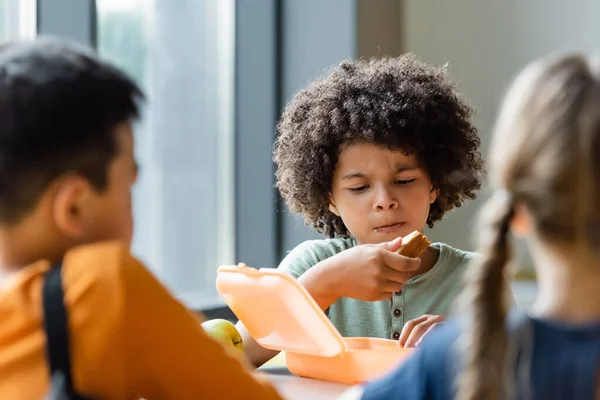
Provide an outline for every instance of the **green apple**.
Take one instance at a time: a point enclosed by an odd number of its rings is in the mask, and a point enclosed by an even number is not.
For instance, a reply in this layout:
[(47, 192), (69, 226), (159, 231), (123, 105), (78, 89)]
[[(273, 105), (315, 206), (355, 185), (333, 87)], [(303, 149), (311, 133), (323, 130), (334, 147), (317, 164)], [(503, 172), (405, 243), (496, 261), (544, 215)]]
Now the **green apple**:
[(221, 343), (225, 346), (236, 349), (241, 352), (243, 352), (243, 343), (241, 335), (232, 322), (224, 319), (213, 319), (205, 321), (202, 325), (203, 328), (207, 334)]

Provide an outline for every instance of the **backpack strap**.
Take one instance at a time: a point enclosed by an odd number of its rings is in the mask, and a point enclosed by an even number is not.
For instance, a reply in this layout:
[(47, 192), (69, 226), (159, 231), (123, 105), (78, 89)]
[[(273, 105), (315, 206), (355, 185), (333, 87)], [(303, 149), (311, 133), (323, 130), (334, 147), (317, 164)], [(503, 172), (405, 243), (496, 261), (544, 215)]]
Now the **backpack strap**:
[(56, 380), (61, 381), (68, 393), (73, 394), (73, 390), (70, 355), (67, 312), (64, 304), (63, 295), (62, 278), (61, 274), (63, 265), (59, 263), (52, 266), (50, 270), (45, 274), (42, 293), (43, 303), (43, 323), (47, 341), (47, 356), (50, 368), (50, 374), (53, 381)]

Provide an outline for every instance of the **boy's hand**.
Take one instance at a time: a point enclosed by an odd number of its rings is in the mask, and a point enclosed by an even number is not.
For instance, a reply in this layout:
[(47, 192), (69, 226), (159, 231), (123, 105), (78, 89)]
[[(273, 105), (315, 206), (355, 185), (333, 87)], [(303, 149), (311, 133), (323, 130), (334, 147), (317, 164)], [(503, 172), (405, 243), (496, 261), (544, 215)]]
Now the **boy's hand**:
[(331, 279), (333, 291), (337, 297), (347, 297), (365, 301), (375, 301), (391, 298), (394, 292), (401, 290), (404, 284), (411, 276), (411, 272), (417, 270), (420, 265), (420, 258), (409, 258), (396, 253), (403, 243), (400, 237), (392, 241), (376, 245), (360, 245), (344, 251), (329, 259), (329, 272), (324, 278)]
[(446, 320), (444, 317), (439, 315), (425, 315), (411, 320), (406, 323), (403, 328), (399, 340), (399, 344), (403, 347), (414, 347), (419, 346), (423, 338), (439, 324)]

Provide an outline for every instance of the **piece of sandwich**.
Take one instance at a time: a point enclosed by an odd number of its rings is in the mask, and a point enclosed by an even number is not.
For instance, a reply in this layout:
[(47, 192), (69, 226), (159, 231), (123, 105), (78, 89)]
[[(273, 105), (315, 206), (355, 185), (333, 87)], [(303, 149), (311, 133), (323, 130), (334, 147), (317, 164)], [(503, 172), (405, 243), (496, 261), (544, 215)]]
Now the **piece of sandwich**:
[(425, 235), (424, 235), (418, 231), (415, 231), (404, 237), (402, 241), (403, 243), (401, 247), (398, 251), (398, 253), (407, 257), (420, 257), (422, 254), (431, 244)]

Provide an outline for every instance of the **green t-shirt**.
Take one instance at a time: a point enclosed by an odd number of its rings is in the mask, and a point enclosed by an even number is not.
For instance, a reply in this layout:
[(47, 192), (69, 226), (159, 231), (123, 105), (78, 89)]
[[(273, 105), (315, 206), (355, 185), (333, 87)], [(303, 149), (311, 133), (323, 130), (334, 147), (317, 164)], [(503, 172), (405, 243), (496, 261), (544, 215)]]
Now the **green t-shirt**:
[[(463, 277), (468, 265), (477, 254), (456, 249), (442, 243), (435, 243), (431, 245), (439, 250), (439, 258), (431, 270), (407, 280), (402, 291), (393, 295), (391, 300), (370, 302), (347, 298), (343, 298), (331, 305), (326, 313), (343, 337), (372, 337), (396, 339), (406, 321), (428, 314), (450, 316), (452, 304), (464, 287)], [(278, 268), (298, 278), (310, 268), (319, 262), (355, 246), (357, 241), (353, 238), (335, 238), (322, 240), (312, 240), (304, 242), (291, 251), (280, 264)]]

